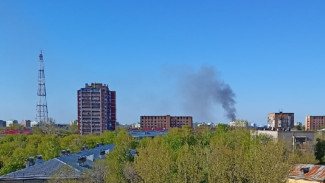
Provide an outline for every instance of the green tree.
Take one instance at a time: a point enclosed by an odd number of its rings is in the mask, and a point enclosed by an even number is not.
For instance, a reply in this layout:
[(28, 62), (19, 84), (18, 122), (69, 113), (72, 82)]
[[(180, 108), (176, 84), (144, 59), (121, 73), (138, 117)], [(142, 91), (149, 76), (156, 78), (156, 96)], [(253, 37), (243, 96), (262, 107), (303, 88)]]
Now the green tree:
[(295, 152), (289, 154), (289, 160), (290, 164), (316, 164), (318, 163), (313, 152), (305, 151), (295, 150)]
[(178, 155), (175, 164), (176, 162), (176, 171), (175, 178), (174, 182), (204, 182), (205, 178), (206, 168), (205, 170), (206, 162), (204, 149), (199, 146), (200, 145), (191, 146), (187, 144), (186, 144), (178, 151)]
[(52, 118), (48, 118), (48, 121), (44, 122), (40, 122), (39, 125), (39, 127), (44, 134), (50, 135), (54, 135), (56, 134), (58, 129), (57, 128), (55, 124), (55, 120)]
[(130, 157), (129, 151), (124, 147), (120, 145), (116, 145), (118, 146), (115, 146), (114, 150), (107, 155), (106, 160), (107, 163), (106, 172), (107, 177), (106, 182), (115, 182), (117, 183), (126, 182), (126, 180), (123, 175), (123, 170), (126, 163), (127, 162), (130, 160), (129, 155)]
[(60, 145), (62, 149), (67, 150), (65, 149), (70, 149), (72, 154), (80, 151), (81, 149), (86, 143), (85, 139), (86, 137), (75, 134), (72, 135), (69, 135), (62, 138), (60, 138)]
[(58, 157), (61, 149), (58, 137), (53, 135), (48, 135), (44, 137), (43, 137), (41, 142), (38, 147), (38, 154), (42, 154), (44, 159), (47, 160), (57, 157)]
[(46, 182), (51, 183), (78, 183), (82, 181), (82, 179), (80, 180), (76, 179), (76, 177), (82, 177), (81, 174), (82, 176), (81, 172), (78, 171), (69, 165), (63, 165), (58, 169), (51, 175), (51, 179), (48, 181)]
[(35, 136), (36, 134), (39, 135), (44, 135), (45, 134), (39, 126), (35, 126), (33, 127), (32, 128), (32, 132)]
[(23, 159), (20, 163), (19, 160), (21, 160), (18, 155), (21, 155), (22, 148), (21, 147), (17, 147), (14, 142), (8, 142), (0, 145), (0, 155), (1, 161), (3, 164), (3, 168), (0, 169), (0, 175), (6, 174), (19, 169), (20, 168), (22, 168), (21, 165), (22, 164), (26, 161), (24, 160)]
[(226, 124), (218, 124), (216, 127), (216, 131), (217, 135), (219, 133), (224, 133), (228, 131), (229, 130), (229, 126)]
[(101, 140), (100, 136), (91, 134), (84, 136), (85, 140), (85, 144), (90, 148), (92, 148), (96, 147), (96, 144), (101, 142)]
[(116, 132), (110, 131), (106, 131), (100, 135), (101, 142), (104, 144), (113, 144), (114, 142), (114, 140), (116, 136)]
[(173, 174), (172, 174), (175, 169), (175, 163), (172, 159), (172, 150), (168, 148), (162, 139), (162, 137), (156, 137), (150, 141), (147, 147), (138, 149), (138, 155), (135, 159), (135, 168), (141, 178), (144, 182), (153, 183), (173, 182)]
[(79, 133), (78, 129), (78, 125), (76, 124), (72, 124), (68, 126), (68, 129), (69, 133), (74, 134), (78, 134)]
[(8, 130), (22, 130), (25, 128), (21, 125), (17, 124), (10, 124), (9, 127), (5, 128)]
[(123, 175), (128, 182), (133, 183), (139, 182), (141, 181), (140, 177), (137, 172), (132, 163), (127, 163), (124, 167), (123, 171)]
[(93, 164), (92, 169), (89, 170), (85, 172), (84, 177), (83, 175), (84, 181), (82, 182), (89, 183), (96, 183), (105, 182), (106, 179), (107, 181), (107, 164), (105, 159), (101, 160), (98, 160)]
[(38, 147), (39, 145), (42, 141), (42, 135), (32, 134), (34, 135), (29, 135), (27, 138), (26, 153), (27, 153), (31, 156), (36, 156), (38, 153)]
[(132, 136), (129, 135), (126, 131), (126, 130), (121, 129), (117, 132), (117, 135), (114, 139), (114, 141), (115, 147), (113, 151), (108, 154), (106, 158), (107, 166), (106, 168), (107, 172), (107, 177), (106, 181), (109, 182), (118, 182), (116, 183), (123, 182), (127, 182), (127, 179), (124, 177), (123, 172), (124, 168), (128, 162), (132, 162), (133, 158), (130, 152), (130, 148), (132, 147), (133, 141)]
[(323, 164), (324, 163), (325, 149), (325, 141), (321, 139), (317, 138), (316, 140), (317, 142), (315, 146), (315, 150), (314, 154), (317, 161), (318, 160), (320, 164)]
[(181, 133), (183, 132), (182, 130), (177, 128), (172, 128), (164, 138), (165, 141), (168, 147), (169, 148), (175, 151), (182, 147), (185, 143), (186, 141), (185, 136), (187, 136)]

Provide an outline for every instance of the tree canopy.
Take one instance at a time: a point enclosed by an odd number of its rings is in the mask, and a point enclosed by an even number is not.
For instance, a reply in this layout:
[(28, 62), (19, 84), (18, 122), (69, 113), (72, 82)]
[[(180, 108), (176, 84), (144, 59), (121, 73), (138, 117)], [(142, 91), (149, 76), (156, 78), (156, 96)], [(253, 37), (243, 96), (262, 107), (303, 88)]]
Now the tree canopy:
[[(45, 161), (59, 156), (61, 150), (69, 149), (73, 153), (80, 151), (82, 147), (86, 146), (90, 148), (95, 147), (97, 143), (109, 144), (114, 143), (116, 147), (106, 157), (103, 161), (95, 162), (92, 170), (87, 171), (81, 181), (90, 182), (128, 182), (132, 183), (141, 182), (202, 182), (240, 182), (244, 183), (277, 182), (285, 182), (290, 166), (296, 163), (314, 163), (314, 157), (310, 153), (297, 151), (291, 152), (286, 150), (284, 143), (275, 141), (264, 136), (252, 136), (249, 130), (242, 128), (229, 128), (225, 126), (218, 126), (214, 132), (204, 127), (193, 130), (188, 127), (171, 129), (167, 135), (135, 141), (126, 130), (118, 130), (114, 132), (105, 132), (101, 135), (88, 135), (82, 136), (75, 134), (68, 134), (63, 136), (59, 134), (47, 134), (41, 133), (30, 135), (8, 135), (0, 139), (0, 175), (24, 168), (26, 158), (42, 154)], [(319, 140), (316, 146), (315, 156), (319, 161), (323, 161), (325, 141)]]

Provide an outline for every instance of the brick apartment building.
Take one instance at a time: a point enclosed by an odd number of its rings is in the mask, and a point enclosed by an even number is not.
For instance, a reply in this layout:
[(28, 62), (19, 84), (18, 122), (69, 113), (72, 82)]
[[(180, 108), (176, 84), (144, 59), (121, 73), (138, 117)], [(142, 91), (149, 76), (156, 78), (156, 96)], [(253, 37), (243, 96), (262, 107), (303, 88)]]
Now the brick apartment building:
[(174, 127), (178, 127), (180, 128), (185, 125), (186, 125), (192, 128), (193, 124), (193, 121), (191, 116), (173, 116), (167, 115), (165, 116), (141, 116), (140, 119), (140, 124), (141, 128), (149, 128), (158, 129), (156, 128), (169, 129)]
[(288, 130), (293, 128), (294, 126), (294, 113), (286, 113), (281, 112), (277, 113), (272, 113), (268, 114), (268, 127), (274, 130)]
[(325, 116), (306, 116), (305, 121), (305, 127), (307, 131), (311, 131), (318, 130), (322, 129), (325, 125)]
[(107, 85), (104, 85), (100, 83), (91, 83), (91, 85), (86, 84), (85, 87), (78, 90), (78, 130), (81, 135), (88, 134), (100, 134), (104, 132), (102, 131), (109, 130), (115, 130), (116, 122), (116, 91), (110, 91)]

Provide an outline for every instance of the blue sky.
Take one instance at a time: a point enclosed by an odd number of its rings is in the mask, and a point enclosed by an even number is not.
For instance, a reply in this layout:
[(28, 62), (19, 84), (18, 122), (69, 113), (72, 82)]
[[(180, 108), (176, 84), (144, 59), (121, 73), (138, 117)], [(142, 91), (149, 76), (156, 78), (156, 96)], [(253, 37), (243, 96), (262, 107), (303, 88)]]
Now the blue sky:
[(213, 114), (206, 117), (199, 117), (186, 111), (182, 103), (182, 94), (178, 87), (180, 74), (188, 69), (196, 72), (206, 66), (216, 68), (219, 79), (230, 85), (236, 95), (237, 118), (244, 119), (260, 124), (266, 124), (267, 113), (282, 111), (295, 113), (295, 121), (304, 122), (305, 115), (324, 115), (324, 97), (325, 21), (324, 1), (275, 0), (255, 1), (195, 1), (185, 0), (143, 1), (106, 1), (102, 0), (86, 1), (75, 0), (41, 1), (1, 0), (0, 5), (0, 119), (36, 119), (38, 54), (43, 48), (44, 58), (49, 116), (54, 118), (58, 123), (65, 123), (77, 118), (77, 92), (85, 83), (98, 82), (108, 84), (111, 90), (117, 91), (117, 119), (122, 123), (130, 123), (139, 121), (139, 115), (193, 115), (195, 121), (229, 122), (220, 106), (215, 106)]

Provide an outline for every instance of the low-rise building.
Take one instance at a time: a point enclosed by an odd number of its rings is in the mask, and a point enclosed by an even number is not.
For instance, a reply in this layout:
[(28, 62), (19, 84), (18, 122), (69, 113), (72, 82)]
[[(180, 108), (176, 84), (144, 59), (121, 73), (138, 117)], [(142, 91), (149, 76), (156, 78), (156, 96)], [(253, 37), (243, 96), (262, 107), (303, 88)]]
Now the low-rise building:
[(248, 121), (244, 120), (236, 120), (229, 123), (230, 128), (231, 127), (239, 127), (248, 128), (249, 124), (248, 126)]
[(36, 121), (32, 121), (31, 123), (31, 127), (33, 127), (38, 126), (38, 122)]
[(158, 128), (165, 129), (170, 129), (176, 127), (180, 128), (185, 125), (189, 126), (191, 129), (193, 125), (193, 120), (191, 116), (173, 116), (167, 115), (165, 116), (141, 116), (140, 119), (140, 124), (141, 128), (148, 129), (154, 129)]
[(137, 122), (132, 124), (132, 129), (137, 129), (141, 128), (140, 122)]
[(275, 140), (281, 140), (285, 142), (287, 146), (287, 148), (293, 151), (297, 149), (297, 148), (302, 149), (309, 151), (313, 151), (314, 150), (314, 146), (316, 142), (315, 139), (315, 133), (311, 131), (280, 131), (262, 130), (258, 130), (254, 132), (258, 135), (265, 135), (271, 137)]
[(150, 137), (151, 138), (155, 138), (153, 137), (165, 135), (169, 132), (167, 131), (129, 131), (129, 134), (136, 140), (140, 140), (144, 138)]
[(31, 120), (22, 120), (20, 124), (22, 124), (20, 125), (28, 129), (31, 128)]
[(216, 125), (212, 122), (197, 122), (193, 124), (194, 129), (195, 128), (200, 127), (205, 127), (214, 128)]
[(18, 121), (16, 120), (7, 120), (6, 123), (6, 127), (10, 127), (10, 126), (15, 124), (18, 125)]
[(78, 125), (78, 120), (72, 120), (68, 123), (71, 125)]

